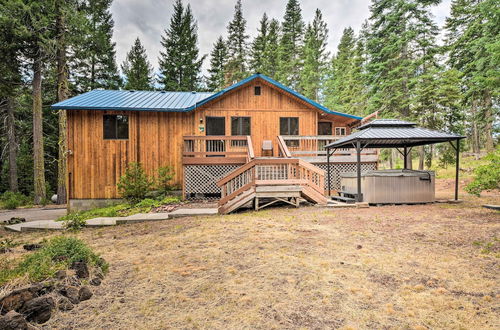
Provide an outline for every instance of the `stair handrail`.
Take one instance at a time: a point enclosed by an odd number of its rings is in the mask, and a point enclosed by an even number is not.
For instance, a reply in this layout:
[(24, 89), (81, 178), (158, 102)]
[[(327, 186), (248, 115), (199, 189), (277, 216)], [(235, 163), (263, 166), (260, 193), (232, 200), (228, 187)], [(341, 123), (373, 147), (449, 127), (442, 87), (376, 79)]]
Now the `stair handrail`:
[(278, 138), (278, 143), (279, 149), (284, 158), (291, 158), (291, 153), (288, 148), (282, 136), (280, 135), (276, 138)]
[(247, 162), (248, 162), (254, 159), (255, 157), (251, 136), (247, 136)]

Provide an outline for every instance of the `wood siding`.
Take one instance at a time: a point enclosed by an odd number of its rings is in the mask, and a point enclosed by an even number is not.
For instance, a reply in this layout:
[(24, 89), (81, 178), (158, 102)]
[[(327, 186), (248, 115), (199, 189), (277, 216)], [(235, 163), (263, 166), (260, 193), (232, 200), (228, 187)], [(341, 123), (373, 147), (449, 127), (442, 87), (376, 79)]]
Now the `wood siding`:
[[(150, 175), (156, 173), (157, 167), (170, 165), (174, 167), (175, 173), (174, 183), (180, 185), (182, 181), (182, 136), (194, 134), (193, 113), (147, 112), (128, 111), (126, 112), (81, 110), (77, 111), (68, 111), (68, 147), (71, 152), (68, 158), (69, 192), (70, 199), (93, 198), (118, 198), (116, 184), (120, 176), (124, 174), (125, 168), (129, 162), (140, 162)], [(103, 140), (103, 114), (123, 114), (129, 116), (129, 140)]]
[[(279, 117), (299, 117), (299, 135), (317, 135), (318, 121), (333, 121), (333, 127), (346, 127), (354, 120), (340, 116), (326, 115), (305, 102), (288, 94), (261, 80), (255, 80), (192, 112), (186, 113), (131, 111), (122, 112), (112, 111), (74, 110), (68, 111), (68, 147), (70, 151), (68, 158), (69, 199), (82, 199), (118, 198), (116, 184), (129, 162), (140, 162), (149, 174), (154, 174), (159, 166), (172, 165), (175, 171), (174, 184), (182, 185), (182, 158), (183, 136), (192, 135), (206, 135), (199, 128), (201, 118), (205, 124), (205, 116), (222, 116), (226, 118), (226, 135), (231, 135), (231, 116), (251, 116), (251, 134), (256, 157), (261, 155), (261, 148), (263, 140), (272, 140), (274, 148), (274, 156), (278, 155), (277, 137), (279, 133)], [(129, 140), (103, 140), (103, 114), (123, 114), (129, 116)], [(254, 95), (255, 85), (261, 86), (261, 96)], [(350, 133), (348, 128), (346, 134)]]

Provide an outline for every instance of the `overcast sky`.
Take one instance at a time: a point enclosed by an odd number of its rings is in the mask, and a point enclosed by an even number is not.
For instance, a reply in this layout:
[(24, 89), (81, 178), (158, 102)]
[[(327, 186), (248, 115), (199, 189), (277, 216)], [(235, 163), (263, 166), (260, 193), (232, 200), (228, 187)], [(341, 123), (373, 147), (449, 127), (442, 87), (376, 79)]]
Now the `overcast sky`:
[[(116, 43), (118, 65), (122, 63), (135, 38), (139, 37), (147, 50), (148, 57), (156, 71), (158, 67), (158, 57), (161, 47), (160, 42), (161, 36), (168, 25), (171, 17), (174, 0), (114, 0), (111, 9), (115, 23), (114, 34), (113, 38)], [(329, 51), (334, 53), (344, 28), (351, 26), (357, 33), (364, 20), (368, 18), (370, 0), (301, 0), (302, 16), (307, 23), (312, 20), (316, 8), (320, 9), (329, 29)], [(219, 35), (226, 36), (226, 28), (233, 15), (236, 0), (184, 0), (184, 4), (190, 3), (198, 25), (200, 54), (210, 54), (213, 43)], [(247, 22), (247, 33), (251, 36), (250, 40), (256, 35), (259, 21), (265, 11), (270, 17), (282, 20), (287, 0), (242, 0), (243, 14)], [(441, 4), (433, 9), (436, 22), (441, 26), (449, 12), (450, 0), (443, 0)], [(204, 64), (204, 71), (206, 70), (209, 62), (207, 57)]]

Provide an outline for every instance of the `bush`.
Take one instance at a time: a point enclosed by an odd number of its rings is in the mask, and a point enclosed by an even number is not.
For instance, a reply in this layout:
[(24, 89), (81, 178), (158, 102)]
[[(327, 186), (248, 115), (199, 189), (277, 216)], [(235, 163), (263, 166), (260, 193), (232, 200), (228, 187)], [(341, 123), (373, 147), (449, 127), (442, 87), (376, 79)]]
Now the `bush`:
[(151, 180), (145, 172), (140, 163), (133, 162), (129, 164), (124, 175), (120, 179), (117, 185), (119, 193), (123, 198), (132, 203), (136, 203), (145, 198), (146, 195), (150, 190), (153, 184)]
[(74, 231), (79, 230), (84, 227), (86, 223), (86, 219), (81, 213), (77, 212), (72, 212), (65, 216), (60, 219), (60, 220), (64, 222), (64, 227), (67, 229), (72, 230)]
[(96, 254), (81, 240), (71, 237), (60, 236), (52, 239), (41, 248), (32, 254), (25, 256), (21, 262), (16, 266), (6, 263), (0, 270), (0, 286), (13, 278), (25, 275), (32, 281), (40, 281), (54, 276), (57, 270), (69, 268), (74, 261), (84, 261), (91, 266), (100, 268), (103, 272), (107, 272), (108, 268), (108, 264)]
[(487, 163), (476, 168), (473, 181), (466, 186), (465, 190), (470, 194), (474, 195), (479, 196), (482, 191), (490, 189), (500, 189), (500, 148), (497, 148), (496, 151), (490, 153), (483, 159), (487, 161)]
[(18, 192), (6, 191), (0, 197), (0, 203), (1, 208), (12, 209), (22, 206), (28, 205), (32, 204), (30, 198)]
[(158, 170), (158, 176), (156, 185), (157, 189), (160, 193), (161, 194), (165, 196), (166, 195), (171, 191), (173, 190), (173, 185), (172, 187), (171, 182), (175, 175), (175, 173), (172, 167), (170, 166), (165, 166), (163, 167), (159, 167)]

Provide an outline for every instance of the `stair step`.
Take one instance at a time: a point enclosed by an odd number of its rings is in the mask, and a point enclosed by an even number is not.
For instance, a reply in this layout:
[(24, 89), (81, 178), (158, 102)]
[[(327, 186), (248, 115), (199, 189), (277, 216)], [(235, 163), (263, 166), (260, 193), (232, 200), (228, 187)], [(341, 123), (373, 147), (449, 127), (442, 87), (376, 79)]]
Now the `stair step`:
[(343, 202), (349, 204), (353, 204), (357, 201), (353, 198), (338, 196), (332, 196), (331, 199), (337, 201)]

